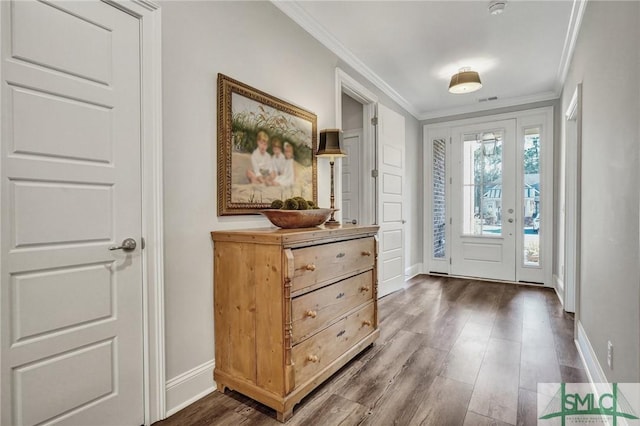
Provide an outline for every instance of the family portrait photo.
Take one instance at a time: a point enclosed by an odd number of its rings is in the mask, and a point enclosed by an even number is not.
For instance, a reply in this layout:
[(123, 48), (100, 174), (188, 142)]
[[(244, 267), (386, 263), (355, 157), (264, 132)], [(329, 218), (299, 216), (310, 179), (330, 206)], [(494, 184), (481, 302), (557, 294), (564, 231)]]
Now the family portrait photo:
[(218, 145), (218, 190), (223, 199), (219, 206), (219, 214), (236, 214), (257, 213), (258, 209), (268, 208), (272, 201), (299, 196), (316, 201), (316, 174), (315, 163), (316, 137), (316, 115), (284, 102), (219, 74), (219, 100)]

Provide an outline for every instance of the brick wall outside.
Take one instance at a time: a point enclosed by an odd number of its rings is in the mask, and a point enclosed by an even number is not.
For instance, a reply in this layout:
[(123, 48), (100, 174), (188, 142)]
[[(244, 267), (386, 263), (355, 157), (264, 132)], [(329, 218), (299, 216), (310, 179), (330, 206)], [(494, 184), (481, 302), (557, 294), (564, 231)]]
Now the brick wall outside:
[(445, 196), (446, 184), (446, 165), (445, 161), (446, 149), (446, 143), (444, 139), (433, 140), (433, 213), (433, 258), (445, 258), (446, 209), (446, 200)]

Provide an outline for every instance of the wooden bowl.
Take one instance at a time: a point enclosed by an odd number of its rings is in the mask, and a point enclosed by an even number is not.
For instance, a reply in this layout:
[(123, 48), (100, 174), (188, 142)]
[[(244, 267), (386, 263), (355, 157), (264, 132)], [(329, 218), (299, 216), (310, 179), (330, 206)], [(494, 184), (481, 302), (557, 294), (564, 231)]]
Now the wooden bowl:
[(302, 210), (288, 210), (270, 209), (260, 210), (260, 213), (267, 217), (274, 226), (287, 229), (315, 227), (326, 222), (333, 211), (337, 209), (319, 208), (318, 209)]

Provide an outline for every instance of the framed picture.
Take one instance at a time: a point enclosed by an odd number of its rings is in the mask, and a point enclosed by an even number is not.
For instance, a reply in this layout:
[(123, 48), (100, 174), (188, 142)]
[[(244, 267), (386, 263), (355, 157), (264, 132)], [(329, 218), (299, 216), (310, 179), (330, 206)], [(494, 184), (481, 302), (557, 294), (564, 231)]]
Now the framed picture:
[(315, 154), (317, 147), (317, 115), (218, 73), (218, 104), (217, 129), (218, 137), (217, 158), (218, 198), (218, 215), (258, 214), (259, 209), (268, 208), (272, 201), (300, 196), (317, 202), (317, 171)]

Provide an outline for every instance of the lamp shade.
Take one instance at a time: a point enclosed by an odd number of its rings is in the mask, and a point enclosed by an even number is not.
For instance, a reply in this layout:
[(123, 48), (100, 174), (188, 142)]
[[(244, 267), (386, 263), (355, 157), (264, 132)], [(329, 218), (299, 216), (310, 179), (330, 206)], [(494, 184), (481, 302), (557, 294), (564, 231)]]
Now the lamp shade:
[(463, 68), (457, 73), (452, 76), (449, 86), (449, 92), (455, 94), (461, 94), (473, 92), (480, 89), (482, 86), (478, 72), (472, 71), (468, 68)]
[(324, 157), (342, 157), (346, 156), (346, 153), (342, 151), (341, 144), (342, 146), (342, 131), (338, 129), (326, 129), (320, 131), (320, 138), (318, 150), (315, 156)]

